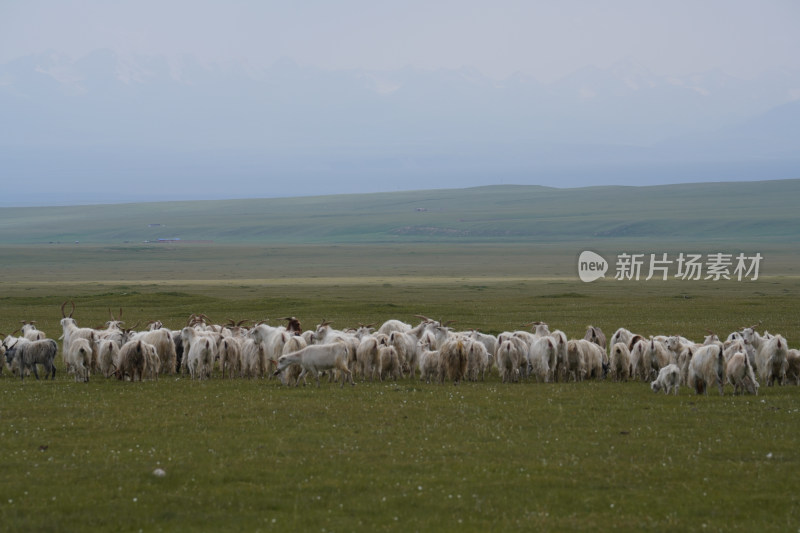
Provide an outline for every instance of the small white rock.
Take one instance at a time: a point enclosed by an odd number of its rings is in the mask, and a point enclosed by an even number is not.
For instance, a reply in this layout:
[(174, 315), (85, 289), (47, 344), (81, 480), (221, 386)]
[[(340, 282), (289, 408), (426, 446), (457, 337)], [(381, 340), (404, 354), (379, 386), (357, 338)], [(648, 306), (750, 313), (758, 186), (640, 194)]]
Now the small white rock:
[(770, 452), (766, 454), (766, 458), (769, 459), (771, 459), (773, 456), (774, 455)]
[(153, 475), (157, 477), (162, 477), (166, 476), (166, 471), (160, 468), (158, 468), (153, 471)]

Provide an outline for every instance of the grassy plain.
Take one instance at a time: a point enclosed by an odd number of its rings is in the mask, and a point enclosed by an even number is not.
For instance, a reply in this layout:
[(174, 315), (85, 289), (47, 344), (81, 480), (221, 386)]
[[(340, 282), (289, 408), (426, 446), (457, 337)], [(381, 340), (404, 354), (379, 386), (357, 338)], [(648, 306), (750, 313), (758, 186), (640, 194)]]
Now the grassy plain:
[(668, 243), (752, 242), (783, 245), (800, 242), (800, 212), (795, 208), (800, 192), (800, 180), (689, 184), (641, 187), (594, 187), (571, 189), (507, 185), (450, 190), (436, 190), (314, 197), (56, 207), (0, 208), (0, 243), (13, 244), (81, 243), (118, 244), (178, 238), (236, 244), (451, 243), (559, 243), (581, 241), (607, 243), (619, 239), (638, 239)]
[[(800, 466), (800, 388), (762, 388), (759, 397), (695, 396), (684, 387), (678, 396), (654, 395), (646, 384), (601, 382), (502, 385), (494, 373), (486, 382), (444, 386), (411, 381), (286, 389), (269, 380), (192, 381), (178, 376), (138, 384), (93, 378), (89, 384), (76, 384), (59, 363), (56, 382), (0, 378), (0, 525), (7, 531), (367, 531), (606, 530), (707, 531), (795, 531), (800, 529), (797, 471)], [(582, 200), (587, 211), (574, 220), (559, 222), (557, 234), (533, 236), (545, 218), (563, 216), (546, 210), (560, 192), (546, 191), (535, 221), (522, 206), (507, 218), (530, 231), (501, 242), (483, 237), (510, 230), (507, 222), (484, 221), (484, 235), (461, 241), (429, 229), (412, 236), (358, 230), (371, 215), (348, 221), (319, 199), (308, 199), (281, 209), (301, 211), (316, 202), (319, 212), (296, 236), (325, 221), (322, 243), (289, 243), (258, 233), (263, 220), (253, 215), (252, 231), (242, 238), (242, 219), (229, 220), (221, 206), (206, 222), (234, 236), (209, 243), (142, 244), (138, 232), (120, 233), (142, 209), (113, 207), (84, 217), (69, 208), (46, 219), (0, 210), (0, 331), (8, 333), (22, 320), (33, 320), (52, 337), (60, 336), (60, 303), (74, 299), (78, 324), (96, 327), (108, 319), (108, 308), (123, 308), (127, 325), (159, 318), (170, 328), (180, 328), (191, 312), (204, 312), (217, 321), (297, 316), (309, 328), (325, 317), (341, 327), (396, 318), (412, 322), (418, 312), (491, 333), (520, 328), (525, 321), (542, 320), (576, 338), (590, 322), (609, 334), (622, 325), (645, 335), (679, 333), (699, 340), (709, 328), (722, 334), (754, 323), (785, 336), (793, 348), (800, 344), (796, 307), (800, 291), (800, 258), (785, 210), (794, 200), (792, 183), (779, 184), (780, 209), (765, 214), (749, 211), (739, 223), (715, 210), (692, 234), (684, 221), (646, 225), (646, 206), (630, 216), (642, 224), (616, 224), (610, 205), (630, 189), (588, 191)], [(577, 255), (588, 248), (609, 258), (622, 251), (760, 253), (765, 257), (758, 281), (577, 281)], [(727, 201), (740, 201), (741, 190), (707, 187), (660, 191), (671, 199), (727, 190)], [(420, 205), (413, 194), (405, 204), (387, 196), (375, 211), (389, 210), (387, 229), (407, 220), (390, 209)], [(71, 240), (100, 235), (95, 242), (48, 244), (54, 227)], [(441, 229), (468, 218), (447, 208), (438, 213)], [(175, 219), (198, 220), (196, 205), (169, 211)], [(595, 237), (585, 234), (593, 216), (600, 231), (612, 234)], [(593, 193), (603, 207), (590, 212)], [(166, 477), (153, 477), (154, 468), (164, 468)], [(136, 224), (161, 219), (145, 215)], [(668, 207), (652, 208), (667, 218)]]
[[(95, 379), (87, 385), (68, 381), (11, 383), (3, 379), (2, 398), (4, 467), (0, 515), (5, 531), (119, 530), (124, 531), (468, 530), (634, 530), (795, 531), (800, 518), (796, 500), (799, 402), (796, 388), (770, 389), (758, 397), (708, 396), (656, 396), (642, 383), (499, 384), (496, 379), (454, 387), (402, 381), (397, 384), (359, 384), (353, 389), (324, 384), (321, 388), (281, 389), (273, 382), (211, 380), (205, 383), (164, 378), (139, 385)], [(157, 466), (167, 471), (163, 479), (151, 475)]]
[[(166, 376), (156, 382), (121, 383), (94, 377), (88, 385), (74, 383), (60, 365), (56, 383), (0, 377), (0, 448), (5, 459), (0, 485), (0, 520), (8, 531), (117, 530), (126, 531), (231, 530), (469, 530), (524, 528), (534, 530), (794, 530), (800, 525), (795, 474), (800, 464), (800, 388), (763, 388), (759, 397), (695, 396), (684, 388), (678, 397), (653, 395), (645, 383), (500, 384), (495, 374), (485, 383), (426, 385), (408, 379), (393, 383), (283, 389), (272, 380), (194, 381)], [(415, 275), (395, 272), (393, 260), (375, 259), (344, 260), (336, 248), (326, 257), (318, 249), (297, 248), (285, 261), (296, 265), (303, 278), (225, 279), (219, 266), (248, 260), (228, 251), (219, 262), (188, 263), (172, 274), (153, 263), (116, 270), (109, 263), (86, 270), (53, 267), (25, 282), (2, 281), (0, 331), (14, 329), (17, 319), (37, 319), (40, 328), (57, 337), (60, 302), (74, 298), (79, 324), (98, 325), (107, 319), (108, 307), (123, 308), (127, 324), (156, 318), (178, 328), (190, 312), (203, 311), (216, 320), (298, 315), (307, 327), (326, 317), (341, 327), (422, 313), (495, 333), (541, 319), (577, 337), (590, 322), (610, 332), (621, 324), (645, 334), (678, 332), (699, 339), (707, 327), (723, 333), (761, 320), (768, 330), (782, 332), (795, 347), (800, 341), (796, 310), (800, 279), (789, 276), (765, 277), (755, 282), (581, 282), (566, 276), (525, 276), (526, 257), (513, 258), (487, 276), (484, 264), (466, 264), (459, 249), (442, 249), (436, 256), (456, 261), (423, 261)], [(168, 473), (163, 479), (151, 475), (158, 466)], [(320, 258), (307, 266), (297, 257)]]

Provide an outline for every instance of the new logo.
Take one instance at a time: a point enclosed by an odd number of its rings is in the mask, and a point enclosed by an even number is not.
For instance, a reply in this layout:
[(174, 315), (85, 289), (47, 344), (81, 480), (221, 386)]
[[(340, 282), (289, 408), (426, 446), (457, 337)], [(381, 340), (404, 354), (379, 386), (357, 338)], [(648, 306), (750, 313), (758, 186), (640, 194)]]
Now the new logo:
[(578, 272), (580, 279), (584, 282), (591, 282), (603, 277), (608, 269), (608, 263), (603, 257), (591, 251), (583, 251), (580, 255), (578, 261)]

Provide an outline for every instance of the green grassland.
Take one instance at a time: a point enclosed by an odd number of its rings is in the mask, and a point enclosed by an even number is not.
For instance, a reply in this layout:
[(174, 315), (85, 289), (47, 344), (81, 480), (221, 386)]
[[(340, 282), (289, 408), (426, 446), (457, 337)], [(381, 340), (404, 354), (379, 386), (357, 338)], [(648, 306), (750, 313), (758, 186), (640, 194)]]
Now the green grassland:
[[(7, 531), (364, 531), (609, 530), (642, 531), (794, 531), (799, 529), (800, 387), (761, 387), (759, 396), (696, 395), (683, 387), (677, 397), (653, 394), (644, 382), (524, 383), (504, 386), (493, 372), (486, 382), (438, 385), (404, 379), (393, 382), (283, 388), (275, 380), (192, 380), (176, 375), (142, 383), (125, 383), (93, 376), (88, 384), (74, 382), (59, 363), (55, 382), (0, 376), (0, 525)], [(592, 323), (609, 334), (622, 325), (645, 335), (680, 333), (699, 341), (709, 328), (722, 334), (756, 323), (800, 346), (797, 309), (800, 281), (795, 203), (798, 182), (719, 184), (639, 189), (619, 188), (567, 191), (538, 188), (493, 188), (425, 193), (436, 201), (420, 205), (424, 193), (231, 202), (237, 215), (225, 214), (226, 203), (184, 204), (0, 210), (0, 331), (8, 333), (29, 319), (54, 338), (60, 335), (61, 302), (74, 300), (79, 326), (99, 326), (121, 307), (128, 326), (156, 319), (179, 329), (191, 312), (204, 312), (217, 321), (297, 316), (308, 329), (326, 317), (341, 328), (397, 318), (414, 323), (414, 313), (455, 321), (454, 327), (497, 333), (540, 319), (576, 338)], [(620, 251), (762, 253), (762, 276), (757, 281), (614, 281), (613, 276), (588, 284), (577, 280), (577, 255), (588, 248), (611, 258)], [(392, 233), (392, 228), (410, 226), (409, 217), (436, 215), (441, 221), (424, 227), (448, 227), (470, 217), (492, 194), (510, 208), (484, 223), (485, 232), (528, 228), (523, 235), (445, 235), (429, 229), (415, 235)], [(210, 243), (143, 244), (152, 223), (181, 228), (181, 238), (214, 240)], [(773, 198), (776, 208), (770, 211), (747, 208), (746, 194)], [(580, 214), (566, 214), (557, 197), (576, 199), (582, 197)], [(611, 207), (618, 200), (636, 208), (629, 217)], [(657, 191), (666, 204), (639, 205)], [(680, 217), (704, 205), (708, 210), (687, 222)], [(356, 216), (356, 200), (374, 203)], [(547, 218), (557, 220), (552, 233), (543, 232)], [(272, 223), (286, 218), (283, 234)], [(151, 474), (158, 467), (167, 471), (162, 479)], [(677, 198), (686, 208), (671, 212)]]
[(3, 208), (0, 212), (0, 244), (40, 244), (49, 242), (120, 244), (175, 238), (231, 243), (294, 243), (522, 242), (557, 243), (592, 240), (601, 244), (616, 239), (656, 239), (683, 244), (713, 240), (797, 243), (800, 236), (800, 215), (795, 207), (800, 196), (800, 179), (758, 182), (690, 184), (642, 187), (594, 187), (578, 189), (557, 189), (535, 186), (496, 186), (461, 189), (292, 198), (29, 208)]
[[(677, 397), (652, 394), (647, 384), (600, 382), (502, 385), (495, 373), (486, 382), (437, 385), (404, 379), (396, 383), (363, 383), (341, 389), (335, 383), (288, 390), (272, 380), (222, 380), (218, 375), (203, 383), (176, 376), (143, 383), (124, 383), (93, 376), (89, 384), (75, 383), (59, 364), (56, 382), (0, 378), (0, 448), (5, 458), (1, 487), (0, 519), (8, 531), (88, 530), (157, 531), (207, 530), (471, 530), (522, 528), (542, 530), (795, 530), (800, 523), (796, 504), (800, 405), (798, 387), (762, 387), (759, 397), (716, 396), (697, 397), (684, 387)], [(650, 282), (622, 292), (617, 281), (588, 284), (562, 279), (512, 280), (438, 279), (368, 283), (342, 278), (329, 284), (232, 281), (156, 284), (143, 280), (126, 284), (40, 282), (2, 300), (2, 329), (11, 329), (16, 318), (37, 319), (41, 329), (57, 336), (60, 302), (74, 298), (79, 324), (98, 325), (107, 319), (108, 307), (122, 307), (127, 324), (157, 318), (176, 329), (191, 312), (204, 311), (217, 320), (297, 315), (307, 327), (326, 317), (342, 327), (423, 313), (495, 333), (537, 318), (578, 337), (589, 322), (611, 331), (621, 324), (645, 334), (678, 332), (699, 339), (707, 327), (723, 333), (761, 320), (769, 330), (783, 333), (794, 347), (800, 343), (800, 331), (795, 312), (800, 280), (786, 277), (745, 284)], [(151, 474), (156, 467), (167, 471), (163, 479)]]
[[(542, 530), (637, 530), (794, 531), (800, 519), (796, 498), (798, 402), (796, 388), (772, 389), (757, 397), (656, 396), (643, 383), (522, 384), (508, 387), (496, 382), (439, 386), (402, 381), (397, 384), (358, 384), (354, 389), (325, 384), (320, 388), (283, 389), (271, 382), (211, 380), (203, 383), (163, 378), (157, 382), (131, 384), (94, 380), (87, 385), (63, 381), (2, 385), (4, 467), (0, 516), (5, 530), (235, 531), (240, 530), (479, 530), (520, 528)], [(167, 471), (163, 479), (151, 475), (156, 467)]]

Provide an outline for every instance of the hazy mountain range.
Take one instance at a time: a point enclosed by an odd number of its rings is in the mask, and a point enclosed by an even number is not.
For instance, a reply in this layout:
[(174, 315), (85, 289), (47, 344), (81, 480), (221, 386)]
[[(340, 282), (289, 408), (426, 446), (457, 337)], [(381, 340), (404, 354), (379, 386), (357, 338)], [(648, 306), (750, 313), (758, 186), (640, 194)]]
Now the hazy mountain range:
[(281, 61), (265, 69), (236, 64), (201, 64), (191, 58), (133, 57), (99, 50), (75, 60), (50, 54), (21, 58), (0, 66), (0, 162), (5, 182), (35, 182), (36, 198), (20, 187), (3, 194), (1, 205), (284, 196), (457, 187), (502, 183), (580, 186), (595, 184), (641, 184), (800, 178), (800, 71), (769, 72), (755, 80), (739, 80), (714, 71), (681, 78), (662, 77), (628, 61), (607, 69), (585, 68), (547, 85), (522, 74), (498, 81), (467, 68), (457, 70), (327, 71)]
[(504, 185), (467, 188), (284, 198), (135, 203), (116, 205), (24, 207), (0, 209), (0, 245), (21, 244), (71, 243), (116, 245), (179, 239), (186, 245), (193, 241), (213, 241), (218, 244), (407, 243), (421, 242), (498, 243), (592, 243), (593, 247), (625, 242), (641, 245), (716, 245), (727, 242), (734, 249), (766, 246), (795, 249), (800, 239), (800, 212), (795, 208), (800, 192), (800, 180), (722, 183), (694, 183), (645, 187), (609, 186), (563, 189), (535, 186)]

